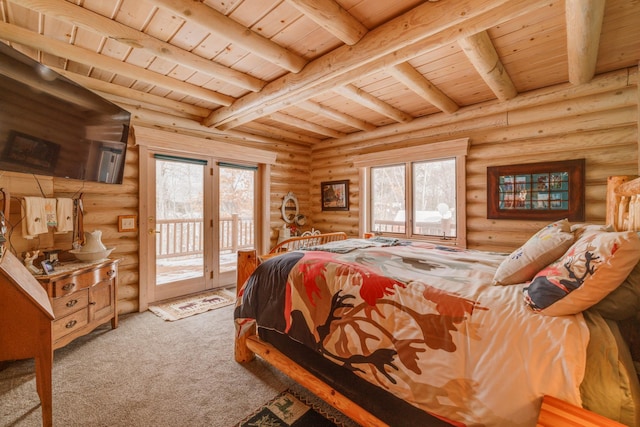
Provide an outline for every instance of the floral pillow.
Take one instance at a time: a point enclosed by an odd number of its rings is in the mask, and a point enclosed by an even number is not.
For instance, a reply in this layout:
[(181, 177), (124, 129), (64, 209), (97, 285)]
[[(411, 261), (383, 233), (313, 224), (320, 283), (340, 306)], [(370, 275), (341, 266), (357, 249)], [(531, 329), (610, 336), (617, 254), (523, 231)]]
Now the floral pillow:
[(584, 235), (593, 233), (606, 232), (610, 232), (615, 231), (611, 225), (604, 225), (584, 223), (577, 223), (571, 225), (570, 229), (573, 234), (576, 241)]
[(523, 290), (526, 303), (535, 311), (551, 316), (558, 316), (576, 314), (598, 303), (622, 283), (640, 260), (640, 239), (636, 232), (605, 232), (587, 234), (574, 243), (563, 257), (536, 274), (529, 286)]
[(562, 256), (574, 241), (574, 236), (570, 231), (570, 223), (564, 219), (548, 225), (541, 229), (522, 246), (510, 254), (500, 265), (495, 273), (493, 281), (493, 285), (508, 285), (526, 282), (532, 279), (537, 272)]

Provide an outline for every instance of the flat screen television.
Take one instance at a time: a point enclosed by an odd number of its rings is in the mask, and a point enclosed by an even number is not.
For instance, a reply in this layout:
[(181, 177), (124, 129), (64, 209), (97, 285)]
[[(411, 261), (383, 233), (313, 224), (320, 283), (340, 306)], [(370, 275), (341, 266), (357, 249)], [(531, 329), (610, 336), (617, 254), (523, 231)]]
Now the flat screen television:
[(130, 122), (130, 113), (87, 89), (80, 86), (27, 56), (0, 42), (0, 170), (115, 184), (122, 184)]

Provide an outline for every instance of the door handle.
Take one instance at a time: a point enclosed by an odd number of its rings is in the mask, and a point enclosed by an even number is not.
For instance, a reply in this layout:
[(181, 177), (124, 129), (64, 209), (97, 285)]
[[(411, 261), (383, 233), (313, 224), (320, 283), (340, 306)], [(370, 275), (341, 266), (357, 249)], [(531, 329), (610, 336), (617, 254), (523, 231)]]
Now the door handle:
[(153, 229), (149, 229), (148, 232), (148, 234), (152, 235), (153, 234), (160, 234), (160, 231), (158, 231)]

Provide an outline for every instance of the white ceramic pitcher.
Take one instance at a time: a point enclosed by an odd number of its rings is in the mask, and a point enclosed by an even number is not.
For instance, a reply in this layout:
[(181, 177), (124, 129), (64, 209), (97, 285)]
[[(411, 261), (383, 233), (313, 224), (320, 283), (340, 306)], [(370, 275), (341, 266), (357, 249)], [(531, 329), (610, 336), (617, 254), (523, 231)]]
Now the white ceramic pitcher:
[(84, 232), (85, 239), (85, 243), (82, 247), (80, 251), (83, 252), (96, 252), (105, 251), (106, 249), (105, 245), (101, 241), (102, 234), (101, 230), (95, 230), (92, 232)]

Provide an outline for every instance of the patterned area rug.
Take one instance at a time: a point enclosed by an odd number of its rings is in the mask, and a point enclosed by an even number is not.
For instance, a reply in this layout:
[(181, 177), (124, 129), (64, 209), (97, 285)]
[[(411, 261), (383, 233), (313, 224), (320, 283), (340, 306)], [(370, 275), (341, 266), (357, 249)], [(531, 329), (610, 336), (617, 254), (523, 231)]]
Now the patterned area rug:
[(276, 397), (234, 427), (353, 427), (358, 425), (351, 420), (315, 397), (308, 398), (292, 390), (287, 390)]
[(221, 289), (165, 301), (149, 307), (149, 310), (158, 316), (169, 321), (174, 321), (205, 312), (214, 309), (235, 303), (235, 293), (225, 289)]

